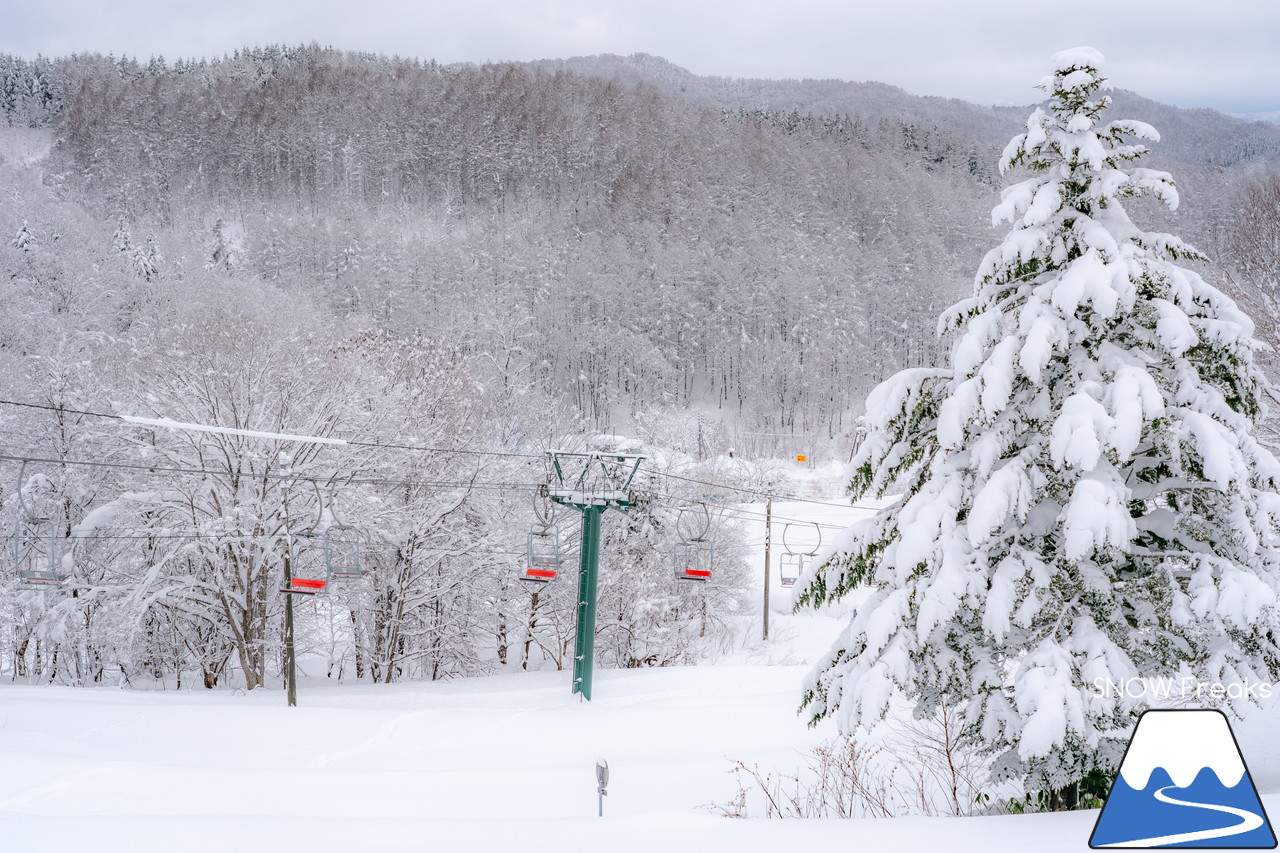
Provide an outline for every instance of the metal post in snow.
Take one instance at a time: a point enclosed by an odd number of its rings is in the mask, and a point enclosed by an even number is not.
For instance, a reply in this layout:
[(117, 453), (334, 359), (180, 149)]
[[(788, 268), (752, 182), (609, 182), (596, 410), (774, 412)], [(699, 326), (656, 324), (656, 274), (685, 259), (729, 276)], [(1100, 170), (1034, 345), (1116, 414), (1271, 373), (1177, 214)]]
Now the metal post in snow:
[(605, 506), (583, 506), (578, 595), (578, 613), (575, 643), (574, 671), (572, 692), (581, 694), (585, 700), (590, 701), (591, 697), (593, 671), (600, 530), (600, 518)]
[(609, 770), (608, 763), (605, 759), (601, 758), (597, 760), (596, 769), (598, 800), (598, 817), (603, 817), (603, 800), (607, 793), (607, 787), (609, 779)]
[(763, 623), (762, 639), (767, 641), (769, 632), (770, 581), (771, 522), (772, 497), (769, 497), (766, 504), (766, 523), (764, 561)]

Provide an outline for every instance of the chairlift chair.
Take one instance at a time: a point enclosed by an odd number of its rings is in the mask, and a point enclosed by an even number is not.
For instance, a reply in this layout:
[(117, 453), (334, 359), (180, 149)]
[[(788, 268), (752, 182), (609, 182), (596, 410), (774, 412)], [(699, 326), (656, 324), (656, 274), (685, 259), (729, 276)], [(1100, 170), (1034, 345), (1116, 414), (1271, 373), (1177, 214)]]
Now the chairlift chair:
[(806, 554), (785, 553), (781, 555), (780, 564), (781, 586), (785, 588), (793, 587), (803, 572)]
[(786, 588), (792, 588), (797, 583), (809, 560), (815, 557), (821, 547), (822, 539), (822, 529), (817, 523), (812, 522), (817, 534), (817, 541), (809, 551), (800, 551), (794, 550), (787, 540), (787, 534), (792, 524), (784, 525), (781, 539), (784, 551), (780, 557), (780, 571), (781, 587)]
[(13, 541), (13, 555), (20, 585), (29, 588), (44, 588), (63, 585), (68, 582), (69, 576), (60, 570), (60, 556), (56, 531), (52, 520), (45, 518), (28, 518), (19, 519), (15, 526)]
[(12, 551), (20, 587), (27, 588), (45, 588), (66, 584), (70, 579), (69, 575), (61, 571), (61, 557), (56, 526), (52, 519), (35, 516), (27, 506), (23, 494), (23, 482), (26, 464), (25, 460), (20, 468), (17, 494), (22, 515), (15, 523), (12, 539)]
[(323, 552), (323, 537), (309, 531), (296, 534), (290, 550), (289, 576), (286, 582), (280, 589), (282, 593), (298, 595), (315, 595), (327, 592), (328, 586), (327, 572), (322, 572), (315, 560), (309, 558), (316, 539), (321, 539), (321, 548)]
[(561, 568), (563, 561), (558, 530), (554, 525), (533, 525), (527, 537), (527, 560), (520, 580), (535, 586), (540, 586), (554, 580)]
[(287, 594), (314, 595), (326, 593), (327, 589), (327, 583), (326, 579), (298, 578), (290, 578), (289, 583), (282, 587), (280, 591)]
[(322, 536), (326, 570), (329, 581), (358, 579), (362, 579), (367, 573), (362, 560), (362, 538), (358, 529), (350, 525), (334, 524), (327, 528)]
[(690, 540), (677, 543), (673, 548), (676, 580), (683, 581), (708, 582), (712, 576), (713, 546), (709, 540)]
[[(563, 556), (558, 528), (554, 523), (556, 504), (552, 499), (549, 486), (544, 484), (534, 491), (532, 496), (533, 510), (538, 522), (531, 526), (527, 538), (526, 562), (519, 579), (532, 589), (538, 589), (556, 578), (563, 564)], [(548, 481), (552, 477), (549, 470)]]
[(680, 581), (706, 582), (711, 578), (713, 559), (713, 545), (708, 537), (711, 527), (711, 520), (709, 511), (705, 503), (701, 505), (701, 522), (696, 530), (692, 530), (685, 525), (686, 512), (682, 509), (676, 521), (676, 530), (682, 540), (674, 546), (674, 561), (676, 578)]

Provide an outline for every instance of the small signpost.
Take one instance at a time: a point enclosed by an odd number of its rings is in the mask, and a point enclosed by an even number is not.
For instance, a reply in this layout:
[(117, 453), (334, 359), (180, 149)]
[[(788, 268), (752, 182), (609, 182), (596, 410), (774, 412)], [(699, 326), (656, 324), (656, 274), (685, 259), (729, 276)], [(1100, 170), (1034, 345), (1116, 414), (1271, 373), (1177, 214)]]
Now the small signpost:
[(609, 769), (607, 761), (601, 757), (596, 764), (596, 776), (598, 785), (597, 789), (598, 795), (598, 816), (603, 817), (603, 799), (607, 794), (607, 788), (609, 777)]

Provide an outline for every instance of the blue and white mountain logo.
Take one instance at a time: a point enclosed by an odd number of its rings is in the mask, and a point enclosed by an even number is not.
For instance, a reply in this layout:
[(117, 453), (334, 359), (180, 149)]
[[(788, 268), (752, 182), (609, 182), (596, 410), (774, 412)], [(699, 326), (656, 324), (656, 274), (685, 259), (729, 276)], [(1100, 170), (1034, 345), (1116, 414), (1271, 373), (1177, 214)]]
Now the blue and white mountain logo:
[(1278, 844), (1225, 714), (1215, 710), (1155, 710), (1145, 712), (1140, 718), (1090, 841), (1090, 848), (1204, 848), (1271, 849)]

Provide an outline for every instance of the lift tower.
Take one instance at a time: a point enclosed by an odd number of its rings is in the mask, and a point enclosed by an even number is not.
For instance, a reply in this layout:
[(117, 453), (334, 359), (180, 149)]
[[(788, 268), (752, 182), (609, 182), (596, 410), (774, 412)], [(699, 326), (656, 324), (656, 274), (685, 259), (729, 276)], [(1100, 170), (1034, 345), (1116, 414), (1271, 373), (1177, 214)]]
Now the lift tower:
[(637, 497), (630, 487), (643, 456), (601, 452), (568, 452), (548, 451), (551, 479), (548, 492), (551, 500), (558, 504), (579, 510), (582, 514), (582, 525), (578, 593), (578, 600), (572, 692), (581, 694), (586, 701), (591, 699), (595, 633), (600, 530), (600, 517), (606, 509), (613, 508), (622, 511), (636, 503)]

